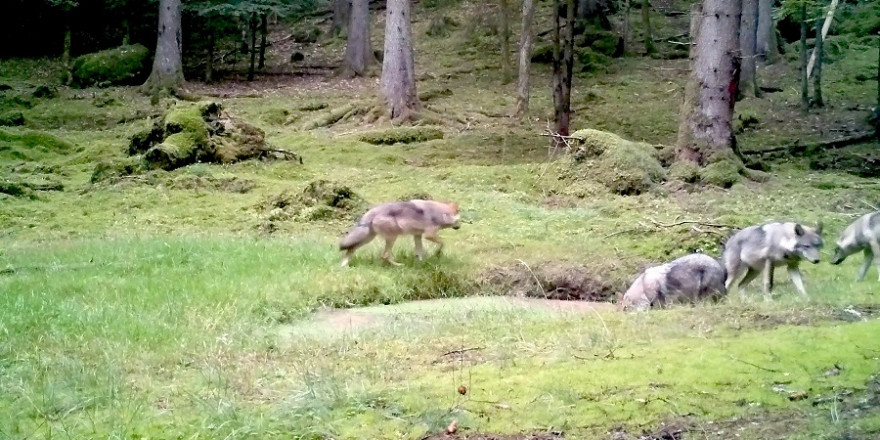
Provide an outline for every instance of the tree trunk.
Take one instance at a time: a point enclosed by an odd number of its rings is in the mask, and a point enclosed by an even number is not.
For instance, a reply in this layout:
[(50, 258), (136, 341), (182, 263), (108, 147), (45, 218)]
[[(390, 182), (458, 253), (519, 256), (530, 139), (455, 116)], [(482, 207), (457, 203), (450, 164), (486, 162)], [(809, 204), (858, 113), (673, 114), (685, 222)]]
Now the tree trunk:
[(643, 25), (645, 34), (644, 37), (645, 53), (648, 55), (655, 53), (656, 49), (653, 42), (653, 33), (651, 23), (650, 21), (651, 5), (649, 0), (642, 0), (642, 4), (641, 9)]
[[(816, 26), (816, 34), (815, 45), (813, 53), (815, 57), (815, 63), (813, 71), (813, 97), (812, 106), (817, 107), (824, 107), (821, 85), (821, 77), (823, 57), (823, 42), (822, 27), (824, 20), (821, 16), (817, 19)], [(809, 67), (807, 70), (809, 75)]]
[(802, 98), (802, 108), (805, 112), (809, 107), (809, 78), (807, 72), (808, 59), (807, 50), (807, 41), (809, 28), (807, 22), (807, 9), (806, 0), (801, 0), (801, 33), (800, 38), (801, 58), (801, 62)]
[(159, 16), (157, 45), (152, 70), (142, 89), (147, 93), (157, 97), (161, 93), (166, 91), (176, 94), (184, 79), (182, 67), (181, 49), (182, 45), (181, 28), (181, 0), (159, 0)]
[(756, 57), (758, 10), (758, 0), (742, 0), (742, 13), (740, 33), (740, 51), (742, 59), (740, 82), (740, 96), (759, 96), (760, 92), (758, 88), (756, 76)]
[(215, 51), (215, 31), (210, 27), (210, 23), (208, 23), (209, 40), (207, 50), (207, 55), (205, 77), (205, 82), (210, 84), (213, 80), (213, 73), (214, 69), (213, 67)]
[(692, 26), (696, 31), (691, 56), (691, 69), (681, 110), (680, 123), (675, 152), (679, 160), (700, 166), (704, 166), (714, 162), (733, 158), (736, 148), (732, 124), (734, 107), (738, 84), (739, 60), (737, 54), (739, 50), (739, 32), (742, 2), (737, 0), (704, 0), (701, 6), (695, 4), (693, 20), (698, 22)]
[(629, 47), (630, 22), (630, 18), (631, 4), (630, 0), (624, 0), (624, 8), (622, 40), (622, 54), (625, 54)]
[(522, 13), (522, 22), (519, 49), (519, 67), (517, 87), (517, 100), (515, 116), (520, 118), (525, 116), (529, 113), (530, 86), (530, 71), (532, 51), (533, 37), (532, 25), (534, 13), (535, 0), (523, 0)]
[(131, 33), (129, 21), (126, 17), (122, 19), (123, 34), (122, 45), (129, 45), (130, 43), (130, 37)]
[(351, 15), (353, 12), (354, 4), (360, 0), (332, 0), (332, 15), (331, 34), (336, 35), (344, 35), (349, 25), (350, 27)]
[(502, 84), (508, 84), (511, 80), (511, 68), (509, 52), (510, 52), (510, 27), (509, 23), (510, 19), (509, 0), (500, 0), (499, 2), (501, 27), (499, 36), (500, 38), (502, 80)]
[(72, 34), (70, 24), (65, 20), (64, 38), (63, 42), (62, 63), (65, 69), (66, 73), (65, 80), (65, 84), (70, 84), (72, 80), (72, 74), (70, 62), (71, 54), (72, 38)]
[(416, 113), (420, 108), (416, 87), (411, 20), (411, 0), (387, 0), (385, 39), (383, 65), (381, 80), (381, 90), (389, 109), (392, 120), (406, 120), (414, 118)]
[[(830, 4), (827, 12), (825, 18), (824, 23), (821, 27), (821, 37), (824, 41), (828, 33), (831, 25), (833, 21), (833, 17), (837, 6), (839, 2), (838, 0), (832, 0)], [(815, 52), (810, 58), (807, 69), (807, 76), (810, 77), (816, 57)]]
[(369, 0), (353, 0), (351, 4), (351, 10), (349, 16), (347, 43), (344, 69), (347, 75), (360, 76), (367, 76), (371, 66), (376, 64), (377, 61), (371, 47), (370, 30)]
[[(566, 137), (570, 132), (571, 106), (571, 89), (573, 70), (573, 50), (575, 11), (575, 0), (565, 0), (566, 10), (565, 23), (562, 22), (563, 18), (560, 13), (560, 0), (556, 0), (553, 51), (554, 110), (555, 132)], [(554, 136), (550, 141), (559, 142)]]
[(259, 69), (263, 69), (265, 66), (265, 56), (267, 47), (268, 27), (268, 19), (267, 14), (264, 13), (260, 15), (260, 32), (261, 36), (258, 67)]
[(758, 16), (757, 31), (756, 52), (759, 60), (767, 64), (772, 64), (778, 61), (779, 57), (778, 45), (777, 45), (775, 24), (772, 16), (773, 0), (758, 0), (759, 8)]
[(256, 39), (258, 25), (256, 12), (253, 12), (249, 21), (249, 26), (251, 39), (249, 44), (250, 60), (247, 77), (248, 82), (254, 80), (256, 61), (257, 50), (256, 45), (257, 37)]

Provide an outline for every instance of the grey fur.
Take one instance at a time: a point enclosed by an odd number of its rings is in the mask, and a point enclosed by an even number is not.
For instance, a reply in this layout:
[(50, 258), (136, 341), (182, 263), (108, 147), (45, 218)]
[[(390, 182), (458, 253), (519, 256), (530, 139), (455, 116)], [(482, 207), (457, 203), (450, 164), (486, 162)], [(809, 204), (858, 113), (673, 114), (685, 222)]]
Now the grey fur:
[(710, 256), (702, 254), (690, 254), (659, 266), (649, 268), (640, 274), (621, 299), (621, 310), (645, 310), (651, 307), (663, 307), (668, 304), (682, 302), (695, 302), (705, 299), (717, 300), (726, 294), (725, 283), (726, 273), (720, 262)]
[(820, 261), (820, 250), (824, 244), (821, 235), (821, 222), (815, 229), (792, 222), (776, 222), (747, 227), (729, 238), (725, 246), (722, 258), (727, 274), (726, 289), (730, 289), (734, 282), (742, 277), (738, 287), (742, 288), (763, 272), (763, 288), (766, 299), (770, 299), (770, 295), (773, 285), (773, 272), (775, 267), (786, 266), (790, 277), (796, 288), (802, 295), (806, 294), (798, 264), (805, 259), (815, 264)]
[[(836, 243), (835, 250), (831, 263), (836, 265), (841, 263), (849, 256), (861, 250), (864, 254), (864, 260), (857, 276), (858, 281), (863, 281), (876, 257), (880, 255), (880, 245), (878, 241), (880, 237), (880, 212), (872, 212), (859, 218), (849, 225), (840, 235)], [(880, 260), (877, 260), (878, 272), (880, 272)]]

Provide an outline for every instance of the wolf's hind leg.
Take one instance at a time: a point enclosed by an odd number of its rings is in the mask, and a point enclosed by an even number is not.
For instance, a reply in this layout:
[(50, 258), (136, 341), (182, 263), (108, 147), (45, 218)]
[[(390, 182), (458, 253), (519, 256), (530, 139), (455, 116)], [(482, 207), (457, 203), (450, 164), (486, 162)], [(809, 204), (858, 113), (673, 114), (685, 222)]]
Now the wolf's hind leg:
[(746, 286), (757, 277), (760, 273), (759, 271), (749, 266), (745, 275), (739, 283), (738, 285), (738, 289), (741, 297), (744, 296), (744, 291)]
[(397, 266), (401, 266), (402, 264), (395, 261), (391, 258), (391, 252), (397, 237), (396, 236), (386, 237), (386, 244), (384, 250), (382, 254), (382, 259), (388, 263)]
[[(863, 281), (867, 274), (874, 259), (874, 254), (870, 248), (866, 248), (863, 253), (864, 255), (864, 260), (862, 264), (858, 273), (857, 280), (859, 281)], [(878, 265), (880, 265), (880, 261), (878, 261)], [(878, 272), (880, 272), (880, 268), (878, 268)]]

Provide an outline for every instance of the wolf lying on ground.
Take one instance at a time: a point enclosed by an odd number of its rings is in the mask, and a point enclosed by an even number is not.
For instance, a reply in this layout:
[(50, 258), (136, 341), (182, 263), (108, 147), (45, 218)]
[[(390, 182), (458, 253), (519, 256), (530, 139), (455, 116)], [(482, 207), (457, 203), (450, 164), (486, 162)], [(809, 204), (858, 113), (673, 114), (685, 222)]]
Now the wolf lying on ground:
[[(835, 251), (831, 263), (835, 265), (842, 263), (848, 256), (860, 251), (864, 252), (864, 261), (858, 273), (857, 280), (862, 281), (865, 277), (872, 262), (880, 256), (880, 244), (877, 243), (880, 238), (880, 212), (873, 212), (860, 217), (847, 227), (840, 235), (836, 243)], [(878, 261), (878, 271), (880, 271), (880, 261)]]
[(620, 306), (622, 310), (646, 310), (650, 307), (662, 307), (673, 302), (695, 302), (702, 299), (708, 299), (717, 300), (725, 294), (725, 270), (716, 259), (704, 254), (691, 254), (662, 265), (646, 269), (635, 281), (623, 296)]
[(341, 266), (347, 266), (354, 251), (368, 243), (378, 234), (387, 241), (381, 258), (392, 265), (401, 265), (392, 259), (390, 254), (396, 239), (402, 235), (413, 235), (416, 255), (420, 261), (424, 259), (422, 236), (438, 245), (437, 254), (441, 252), (443, 243), (437, 235), (440, 230), (446, 228), (459, 229), (460, 225), (458, 204), (424, 200), (413, 200), (409, 201), (391, 202), (373, 207), (362, 216), (357, 223), (339, 243), (340, 250), (346, 251)]
[(797, 223), (790, 222), (782, 223), (778, 222), (747, 227), (730, 237), (725, 245), (722, 258), (727, 274), (726, 288), (730, 289), (734, 282), (746, 273), (738, 285), (741, 289), (763, 271), (764, 275), (763, 286), (765, 298), (769, 300), (773, 284), (773, 272), (775, 267), (785, 265), (792, 281), (797, 289), (803, 295), (807, 295), (798, 265), (803, 258), (815, 264), (820, 261), (819, 251), (823, 245), (821, 223), (815, 228), (807, 227)]

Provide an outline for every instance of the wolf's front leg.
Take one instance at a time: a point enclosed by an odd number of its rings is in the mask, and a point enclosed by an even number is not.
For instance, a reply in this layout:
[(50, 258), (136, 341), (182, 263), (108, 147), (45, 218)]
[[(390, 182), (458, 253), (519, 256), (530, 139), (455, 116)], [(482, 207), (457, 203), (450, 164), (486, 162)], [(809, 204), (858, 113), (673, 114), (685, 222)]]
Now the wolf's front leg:
[[(874, 254), (870, 248), (864, 250), (864, 260), (862, 265), (858, 273), (857, 280), (862, 281), (864, 280), (867, 274), (874, 259)], [(878, 274), (880, 274), (880, 267), (878, 267)], [(880, 266), (880, 262), (878, 262), (878, 266)]]
[(788, 272), (791, 279), (796, 288), (802, 296), (807, 296), (807, 294), (803, 282), (801, 273), (798, 268), (797, 264), (790, 264), (788, 267)]
[(437, 235), (438, 231), (434, 230), (432, 231), (426, 231), (425, 237), (426, 239), (435, 243), (438, 245), (437, 251), (436, 251), (435, 255), (441, 255), (444, 243)]
[(424, 261), (424, 250), (422, 240), (422, 235), (414, 235), (414, 239), (415, 253), (419, 261)]
[(773, 287), (773, 276), (774, 268), (773, 263), (770, 259), (766, 259), (764, 266), (763, 288), (766, 302), (771, 300), (771, 291)]
[[(880, 243), (879, 245), (877, 237), (873, 237), (869, 239), (870, 241), (870, 250), (872, 254), (872, 260), (875, 258), (880, 257)], [(880, 280), (880, 260), (877, 261), (878, 273), (878, 280)], [(866, 262), (867, 260), (867, 254), (866, 256)], [(866, 269), (865, 273), (866, 275), (867, 271)]]

